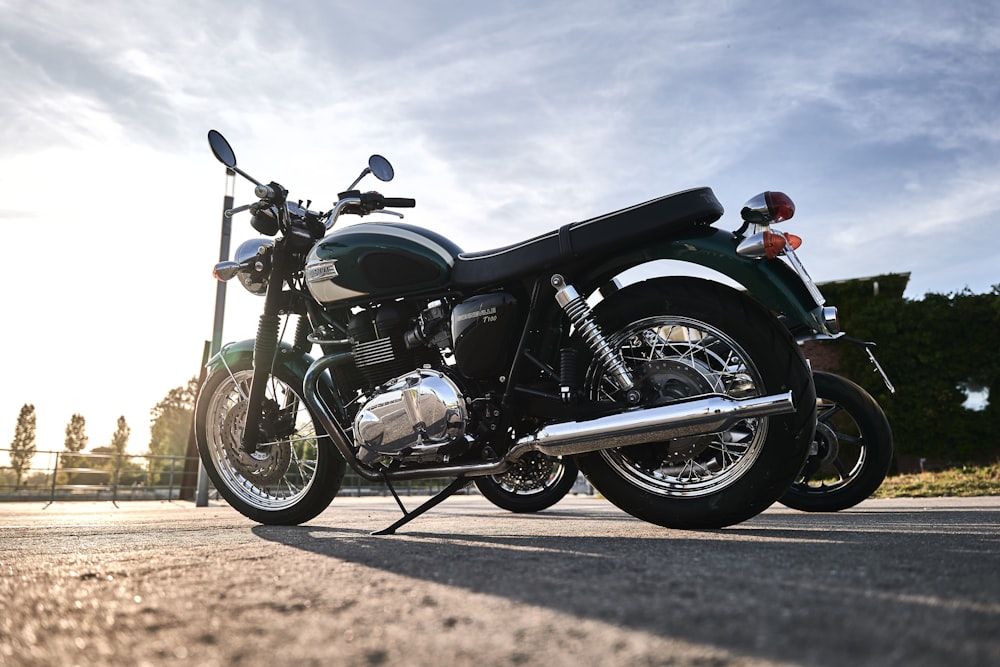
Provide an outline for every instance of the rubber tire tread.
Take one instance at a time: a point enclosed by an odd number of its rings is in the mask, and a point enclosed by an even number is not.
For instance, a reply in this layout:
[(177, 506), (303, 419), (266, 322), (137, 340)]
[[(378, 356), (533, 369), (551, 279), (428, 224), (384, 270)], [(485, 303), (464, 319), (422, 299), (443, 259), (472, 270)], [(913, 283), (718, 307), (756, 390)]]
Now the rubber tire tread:
[(762, 377), (765, 395), (793, 391), (796, 410), (790, 414), (769, 417), (768, 433), (759, 457), (740, 479), (715, 493), (697, 497), (662, 496), (641, 489), (622, 477), (605, 461), (600, 452), (577, 455), (577, 462), (592, 485), (616, 506), (635, 517), (665, 527), (683, 529), (712, 529), (740, 523), (757, 515), (781, 497), (801, 469), (812, 441), (816, 417), (815, 390), (807, 362), (790, 334), (771, 312), (744, 293), (716, 282), (699, 278), (671, 277), (648, 280), (622, 289), (595, 306), (594, 313), (607, 338), (634, 321), (658, 315), (684, 316), (705, 322), (724, 332), (740, 345), (753, 361)]
[(859, 385), (844, 377), (824, 372), (813, 372), (817, 398), (832, 401), (847, 411), (856, 423), (864, 441), (866, 458), (860, 473), (841, 488), (829, 491), (820, 491), (798, 483), (793, 483), (779, 501), (788, 507), (808, 512), (835, 512), (852, 507), (871, 496), (883, 482), (891, 464), (893, 449), (893, 436), (890, 425), (881, 407), (873, 397)]

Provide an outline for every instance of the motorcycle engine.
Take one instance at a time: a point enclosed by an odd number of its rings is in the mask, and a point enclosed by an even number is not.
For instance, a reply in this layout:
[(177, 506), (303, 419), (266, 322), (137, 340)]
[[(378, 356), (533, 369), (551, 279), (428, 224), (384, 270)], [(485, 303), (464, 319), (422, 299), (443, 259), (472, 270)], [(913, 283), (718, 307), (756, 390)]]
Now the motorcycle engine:
[(467, 451), (471, 442), (466, 437), (468, 413), (464, 396), (454, 382), (442, 373), (429, 369), (420, 369), (397, 378), (383, 387), (381, 392), (363, 404), (354, 420), (354, 435), (359, 460), (369, 464), (379, 460), (423, 462), (428, 461), (447, 461), (450, 456)]

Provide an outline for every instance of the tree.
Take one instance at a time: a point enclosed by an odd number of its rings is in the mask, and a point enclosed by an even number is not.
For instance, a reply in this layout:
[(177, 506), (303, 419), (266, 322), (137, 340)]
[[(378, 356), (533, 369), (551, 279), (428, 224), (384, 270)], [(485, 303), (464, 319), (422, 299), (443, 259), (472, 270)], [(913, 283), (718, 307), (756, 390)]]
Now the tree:
[(120, 416), (117, 421), (117, 429), (113, 435), (110, 446), (112, 451), (119, 455), (123, 454), (126, 448), (131, 430), (126, 421), (124, 416)]
[[(125, 477), (122, 473), (128, 471), (132, 466), (130, 457), (124, 456), (131, 430), (126, 421), (124, 416), (120, 416), (117, 421), (117, 428), (113, 435), (109, 449), (114, 455), (114, 484), (119, 485), (128, 483)], [(96, 448), (95, 452), (101, 448)]]
[(10, 455), (11, 465), (16, 475), (15, 490), (20, 486), (23, 473), (30, 468), (30, 461), (36, 451), (36, 420), (35, 409), (32, 404), (24, 404), (20, 411), (15, 430), (15, 434), (10, 447)]
[[(85, 432), (86, 421), (81, 414), (73, 414), (65, 430), (66, 437), (64, 443), (64, 447), (67, 452), (78, 453), (84, 449), (89, 439)], [(75, 456), (63, 454), (60, 458), (60, 464), (62, 468), (80, 468), (85, 467), (86, 459), (81, 456)], [(59, 484), (70, 484), (76, 482), (76, 473), (59, 474)]]
[(115, 484), (120, 487), (143, 482), (146, 473), (142, 467), (136, 464), (127, 456), (121, 456), (119, 451), (113, 446), (94, 447), (91, 452), (93, 456), (89, 464), (90, 471), (78, 473), (77, 483), (92, 485)]
[(79, 414), (73, 414), (69, 423), (66, 428), (65, 450), (74, 453), (82, 451), (87, 446), (88, 438), (85, 433), (85, 418)]
[(150, 453), (154, 455), (171, 456), (185, 456), (198, 385), (198, 378), (192, 377), (185, 386), (176, 387), (170, 390), (164, 399), (151, 410), (151, 440), (149, 446)]
[[(843, 327), (851, 337), (878, 342), (876, 354), (897, 389), (896, 395), (888, 392), (862, 352), (848, 345), (843, 347), (839, 372), (860, 384), (873, 395), (885, 411), (893, 430), (895, 458), (901, 469), (914, 469), (914, 462), (925, 457), (937, 463), (993, 462), (1000, 454), (995, 434), (1000, 430), (1000, 356), (995, 353), (1000, 347), (1000, 286), (994, 286), (989, 294), (974, 294), (968, 291), (946, 294), (927, 293), (918, 301), (887, 295), (884, 288), (877, 294), (857, 288), (851, 283), (823, 288), (829, 302), (840, 308)], [(987, 389), (988, 405), (975, 411), (964, 406), (969, 388)], [(881, 275), (877, 281), (885, 286)]]
[[(192, 377), (186, 385), (173, 388), (167, 394), (151, 411), (151, 439), (149, 445), (149, 452), (153, 457), (186, 456), (187, 447), (198, 387), (198, 378)], [(167, 459), (151, 458), (150, 469), (154, 473), (159, 473), (169, 469), (172, 463)], [(159, 474), (154, 474), (151, 478), (151, 483), (156, 484), (159, 480)], [(184, 469), (182, 464), (177, 470), (180, 475)]]

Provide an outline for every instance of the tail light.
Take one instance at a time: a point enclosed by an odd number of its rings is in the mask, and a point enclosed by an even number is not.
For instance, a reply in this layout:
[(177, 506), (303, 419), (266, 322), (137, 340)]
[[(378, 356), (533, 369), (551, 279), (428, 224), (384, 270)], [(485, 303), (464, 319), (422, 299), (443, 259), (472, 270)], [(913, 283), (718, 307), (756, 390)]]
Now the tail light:
[(781, 192), (767, 191), (759, 194), (747, 201), (741, 211), (741, 216), (746, 223), (764, 226), (779, 223), (791, 219), (795, 212), (795, 205), (789, 196)]

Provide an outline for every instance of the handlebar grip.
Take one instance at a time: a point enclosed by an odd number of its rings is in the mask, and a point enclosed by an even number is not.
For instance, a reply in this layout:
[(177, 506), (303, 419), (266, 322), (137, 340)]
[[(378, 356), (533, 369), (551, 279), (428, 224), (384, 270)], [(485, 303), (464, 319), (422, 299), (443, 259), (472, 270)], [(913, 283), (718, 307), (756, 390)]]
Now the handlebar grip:
[(255, 187), (254, 193), (257, 197), (261, 199), (271, 199), (275, 197), (276, 193), (275, 189), (268, 185), (260, 184)]
[(396, 208), (411, 208), (417, 206), (414, 198), (404, 198), (386, 197), (382, 199), (385, 207)]

